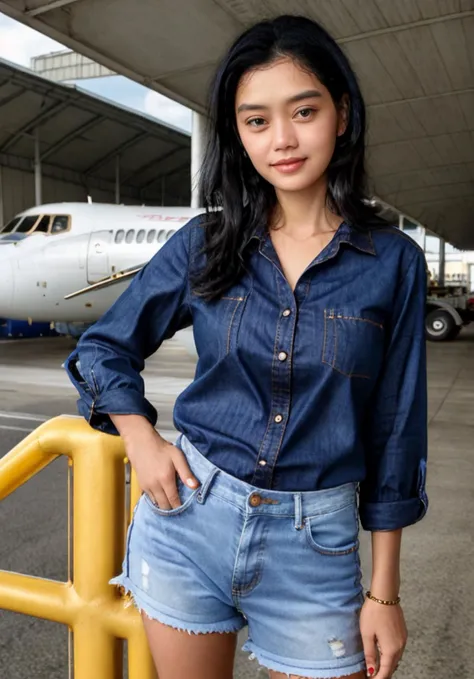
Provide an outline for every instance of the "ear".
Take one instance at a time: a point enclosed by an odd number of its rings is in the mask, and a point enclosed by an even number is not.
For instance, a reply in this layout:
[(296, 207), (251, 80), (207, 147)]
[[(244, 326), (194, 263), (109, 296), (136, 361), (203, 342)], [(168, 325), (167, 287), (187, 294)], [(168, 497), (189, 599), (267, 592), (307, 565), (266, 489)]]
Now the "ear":
[(344, 94), (341, 99), (338, 108), (338, 114), (337, 137), (342, 136), (345, 132), (347, 128), (349, 118), (350, 102), (348, 94)]

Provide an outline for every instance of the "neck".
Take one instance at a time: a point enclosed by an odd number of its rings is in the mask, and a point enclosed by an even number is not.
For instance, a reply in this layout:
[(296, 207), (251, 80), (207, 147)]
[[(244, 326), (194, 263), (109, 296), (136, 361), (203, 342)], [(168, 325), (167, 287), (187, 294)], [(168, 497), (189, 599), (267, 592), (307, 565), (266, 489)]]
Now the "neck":
[(337, 230), (342, 221), (340, 216), (331, 212), (327, 205), (327, 183), (325, 178), (316, 185), (313, 185), (305, 190), (296, 192), (276, 190), (278, 204), (272, 220), (271, 227), (275, 229), (281, 229), (286, 233), (305, 237)]

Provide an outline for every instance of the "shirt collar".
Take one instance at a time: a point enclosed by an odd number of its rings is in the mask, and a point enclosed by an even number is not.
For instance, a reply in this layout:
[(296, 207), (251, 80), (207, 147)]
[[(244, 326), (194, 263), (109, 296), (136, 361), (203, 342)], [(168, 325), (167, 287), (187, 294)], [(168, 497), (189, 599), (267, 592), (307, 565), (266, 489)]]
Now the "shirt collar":
[[(334, 244), (336, 247), (342, 242), (347, 243), (359, 250), (376, 256), (376, 252), (371, 234), (371, 230), (358, 230), (351, 226), (346, 222), (342, 222), (335, 234), (334, 239)], [(267, 238), (267, 231), (264, 225), (260, 223), (248, 240), (244, 247), (248, 247), (253, 242), (257, 240), (261, 243)]]

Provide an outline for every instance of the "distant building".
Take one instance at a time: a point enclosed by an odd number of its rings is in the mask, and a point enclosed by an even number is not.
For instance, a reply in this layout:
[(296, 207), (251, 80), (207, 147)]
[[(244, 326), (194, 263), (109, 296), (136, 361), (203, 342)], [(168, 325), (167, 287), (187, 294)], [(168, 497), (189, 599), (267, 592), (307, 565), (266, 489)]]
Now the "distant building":
[(37, 56), (31, 59), (31, 69), (38, 74), (56, 82), (62, 82), (104, 77), (117, 75), (116, 73), (84, 56), (69, 50), (65, 50)]

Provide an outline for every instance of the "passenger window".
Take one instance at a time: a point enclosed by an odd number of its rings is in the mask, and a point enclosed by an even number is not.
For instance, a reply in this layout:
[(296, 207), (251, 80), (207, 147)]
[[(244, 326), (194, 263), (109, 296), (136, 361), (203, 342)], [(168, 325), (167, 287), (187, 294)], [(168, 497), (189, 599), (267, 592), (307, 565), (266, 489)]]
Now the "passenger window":
[(136, 242), (140, 244), (141, 243), (145, 240), (145, 231), (146, 230), (142, 229), (138, 231)]
[(153, 229), (149, 231), (147, 235), (147, 242), (149, 243), (153, 243), (155, 239), (156, 235), (156, 231), (157, 230)]
[(115, 243), (119, 244), (123, 242), (125, 237), (125, 231), (122, 229), (121, 229), (117, 231), (115, 237)]
[(167, 232), (166, 236), (166, 240), (168, 240), (172, 237), (175, 232), (175, 230), (171, 230)]
[(157, 237), (158, 243), (164, 243), (166, 239), (166, 233), (164, 230), (160, 230), (158, 234), (158, 239)]
[(69, 216), (65, 215), (56, 215), (53, 219), (51, 230), (51, 234), (57, 234), (69, 230)]
[(44, 215), (41, 219), (37, 226), (36, 225), (35, 231), (38, 232), (48, 233), (49, 229), (49, 225), (51, 220), (51, 216), (47, 215)]
[(128, 230), (126, 235), (126, 239), (125, 239), (127, 244), (131, 244), (134, 240), (135, 236), (135, 230), (133, 229), (129, 229), (131, 230)]

